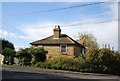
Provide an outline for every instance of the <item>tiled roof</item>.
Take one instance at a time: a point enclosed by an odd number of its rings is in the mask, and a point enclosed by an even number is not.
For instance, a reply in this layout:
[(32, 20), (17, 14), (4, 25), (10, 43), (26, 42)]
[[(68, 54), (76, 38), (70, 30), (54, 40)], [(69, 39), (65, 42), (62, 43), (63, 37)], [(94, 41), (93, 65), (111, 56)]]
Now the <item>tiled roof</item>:
[(61, 34), (60, 38), (57, 39), (53, 38), (53, 35), (43, 39), (35, 41), (29, 44), (35, 45), (39, 45), (50, 44), (50, 45), (53, 44), (71, 44), (75, 45), (73, 44), (83, 47), (85, 46), (83, 46), (76, 41), (72, 39), (72, 38), (65, 34)]

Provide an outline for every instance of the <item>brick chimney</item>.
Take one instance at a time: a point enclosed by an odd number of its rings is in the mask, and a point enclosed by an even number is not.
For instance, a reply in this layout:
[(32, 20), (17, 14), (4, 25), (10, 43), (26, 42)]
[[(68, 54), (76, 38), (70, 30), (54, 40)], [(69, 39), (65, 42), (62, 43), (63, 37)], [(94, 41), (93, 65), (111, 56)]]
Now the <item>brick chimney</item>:
[(54, 30), (53, 28), (54, 33), (53, 39), (54, 37), (54, 39), (58, 39), (59, 38), (61, 34), (61, 30), (59, 24), (58, 26), (55, 26)]

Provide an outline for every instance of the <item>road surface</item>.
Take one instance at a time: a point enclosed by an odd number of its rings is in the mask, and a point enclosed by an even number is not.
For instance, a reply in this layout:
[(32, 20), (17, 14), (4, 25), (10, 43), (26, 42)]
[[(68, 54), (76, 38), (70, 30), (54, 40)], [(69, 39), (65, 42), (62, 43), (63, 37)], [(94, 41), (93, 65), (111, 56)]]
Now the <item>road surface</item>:
[(120, 81), (120, 77), (119, 76), (104, 74), (87, 73), (73, 72), (65, 71), (49, 70), (39, 68), (29, 67), (13, 66), (3, 65), (2, 70), (2, 77), (3, 81), (7, 79), (22, 79), (20, 80), (24, 79), (39, 80), (37, 79), (42, 80), (40, 79), (44, 80), (42, 79), (55, 80), (64, 80), (62, 81), (67, 80), (71, 80), (75, 79), (81, 81)]

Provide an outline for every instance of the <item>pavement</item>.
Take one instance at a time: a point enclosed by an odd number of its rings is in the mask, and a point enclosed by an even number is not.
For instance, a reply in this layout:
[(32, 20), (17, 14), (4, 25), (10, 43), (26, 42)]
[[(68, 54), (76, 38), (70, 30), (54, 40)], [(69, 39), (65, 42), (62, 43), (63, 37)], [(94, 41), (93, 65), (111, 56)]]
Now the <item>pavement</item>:
[(13, 80), (20, 79), (22, 80), (24, 79), (28, 80), (26, 79), (37, 80), (44, 80), (42, 79), (46, 80), (44, 79), (51, 80), (71, 80), (75, 79), (73, 80), (86, 81), (120, 81), (120, 76), (107, 74), (90, 73), (88, 73), (75, 72), (67, 71), (58, 70), (48, 69), (44, 69), (32, 67), (27, 67), (17, 66), (3, 65), (2, 68), (2, 80), (5, 81), (3, 80), (8, 80), (12, 79)]

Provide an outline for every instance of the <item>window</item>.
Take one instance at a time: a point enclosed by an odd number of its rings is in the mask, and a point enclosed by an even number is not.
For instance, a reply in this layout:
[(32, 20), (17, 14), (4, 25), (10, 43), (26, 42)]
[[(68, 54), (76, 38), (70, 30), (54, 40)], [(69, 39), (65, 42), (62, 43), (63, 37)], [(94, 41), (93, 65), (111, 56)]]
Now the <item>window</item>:
[(83, 55), (85, 53), (85, 49), (83, 47), (82, 51)]
[(38, 45), (38, 47), (42, 47), (42, 45)]
[(67, 45), (61, 45), (61, 53), (66, 53), (66, 49)]

